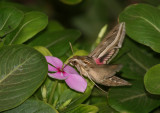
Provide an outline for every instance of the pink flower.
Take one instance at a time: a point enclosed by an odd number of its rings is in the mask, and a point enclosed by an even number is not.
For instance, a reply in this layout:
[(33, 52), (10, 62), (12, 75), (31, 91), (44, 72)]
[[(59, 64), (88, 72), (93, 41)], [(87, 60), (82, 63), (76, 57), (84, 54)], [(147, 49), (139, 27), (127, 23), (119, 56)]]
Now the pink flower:
[(75, 69), (68, 65), (64, 65), (64, 69), (63, 66), (63, 64), (61, 60), (56, 57), (48, 56), (46, 56), (46, 59), (48, 63), (48, 72), (49, 70), (48, 74), (50, 77), (61, 80), (65, 80), (66, 83), (70, 88), (80, 92), (84, 92), (86, 90), (87, 84), (87, 83), (83, 77), (79, 75), (77, 71)]

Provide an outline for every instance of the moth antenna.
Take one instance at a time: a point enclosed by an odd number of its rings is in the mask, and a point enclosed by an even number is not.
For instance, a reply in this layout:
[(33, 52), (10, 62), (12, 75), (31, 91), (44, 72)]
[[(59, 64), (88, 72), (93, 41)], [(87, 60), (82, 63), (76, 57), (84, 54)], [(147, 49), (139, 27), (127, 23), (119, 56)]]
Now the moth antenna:
[(98, 86), (90, 77), (89, 75), (88, 78), (92, 81), (94, 85), (102, 91), (107, 94), (107, 92)]
[(71, 48), (72, 54), (74, 54), (74, 53), (71, 42), (69, 42), (69, 44)]

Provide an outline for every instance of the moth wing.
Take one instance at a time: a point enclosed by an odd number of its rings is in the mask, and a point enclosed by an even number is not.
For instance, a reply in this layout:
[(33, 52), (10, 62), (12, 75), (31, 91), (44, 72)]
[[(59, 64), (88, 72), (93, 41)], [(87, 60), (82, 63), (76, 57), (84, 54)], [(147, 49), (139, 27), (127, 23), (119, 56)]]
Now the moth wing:
[(103, 80), (102, 85), (109, 86), (121, 86), (132, 85), (130, 83), (116, 76), (111, 76), (113, 77), (110, 77), (106, 79)]
[(113, 28), (101, 42), (89, 55), (89, 57), (91, 57), (95, 60), (96, 64), (108, 64), (110, 61), (111, 60), (114, 58), (118, 51), (121, 46), (125, 36), (125, 23), (123, 22), (119, 24)]
[(89, 70), (89, 75), (92, 80), (99, 84), (107, 86), (118, 86), (131, 85), (130, 83), (116, 76), (113, 76), (117, 73), (115, 72), (119, 72), (122, 67), (122, 65), (117, 64), (119, 65), (113, 64), (115, 65), (99, 65)]

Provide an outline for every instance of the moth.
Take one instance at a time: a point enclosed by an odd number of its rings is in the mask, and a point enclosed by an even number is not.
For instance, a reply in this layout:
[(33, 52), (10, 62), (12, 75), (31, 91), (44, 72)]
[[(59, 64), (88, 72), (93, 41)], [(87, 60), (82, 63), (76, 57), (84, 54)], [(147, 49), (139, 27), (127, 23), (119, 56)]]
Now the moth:
[(118, 64), (108, 64), (116, 55), (121, 47), (125, 36), (125, 23), (123, 22), (113, 28), (108, 34), (93, 51), (87, 56), (73, 56), (73, 57), (69, 59), (68, 63), (73, 66), (75, 66), (80, 73), (80, 74), (85, 76), (92, 80), (93, 81), (99, 84), (107, 86), (119, 86), (130, 85), (130, 83), (116, 76), (115, 77), (116, 72), (120, 71), (120, 70), (122, 67), (122, 65)]

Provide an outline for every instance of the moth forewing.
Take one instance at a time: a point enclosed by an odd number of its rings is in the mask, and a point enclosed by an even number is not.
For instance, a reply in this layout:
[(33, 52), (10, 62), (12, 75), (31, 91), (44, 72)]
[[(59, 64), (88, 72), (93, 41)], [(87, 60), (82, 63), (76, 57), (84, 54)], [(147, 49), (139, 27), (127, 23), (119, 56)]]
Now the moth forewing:
[(125, 35), (125, 23), (123, 22), (119, 24), (113, 28), (101, 42), (89, 55), (91, 57), (96, 58), (94, 59), (99, 59), (103, 61), (105, 61), (101, 63), (109, 63), (109, 61), (110, 61), (115, 57), (118, 52), (119, 48), (121, 48)]
[[(125, 23), (124, 22), (120, 24), (120, 28), (114, 42), (111, 43), (113, 43), (113, 45), (111, 45), (112, 47), (111, 48), (112, 50), (114, 50), (114, 54), (113, 55), (111, 55), (111, 57), (108, 59), (107, 64), (116, 56), (119, 50), (122, 47), (122, 44), (125, 36)], [(115, 45), (114, 45), (115, 44)]]
[(119, 26), (119, 29), (115, 38), (112, 38), (113, 40), (110, 45), (106, 46), (106, 49), (104, 50), (103, 51), (98, 57), (98, 58), (103, 56), (105, 54), (110, 50), (116, 48), (117, 49), (121, 48), (123, 40), (124, 40), (124, 35), (125, 37), (124, 33), (125, 35), (125, 23), (121, 23)]
[(122, 67), (122, 65), (118, 64), (109, 65), (107, 64), (105, 65), (95, 65), (95, 67), (88, 68), (88, 78), (90, 78), (97, 83), (102, 85), (109, 86), (118, 86), (131, 85), (130, 83), (116, 76), (113, 76), (118, 72), (119, 72)]

